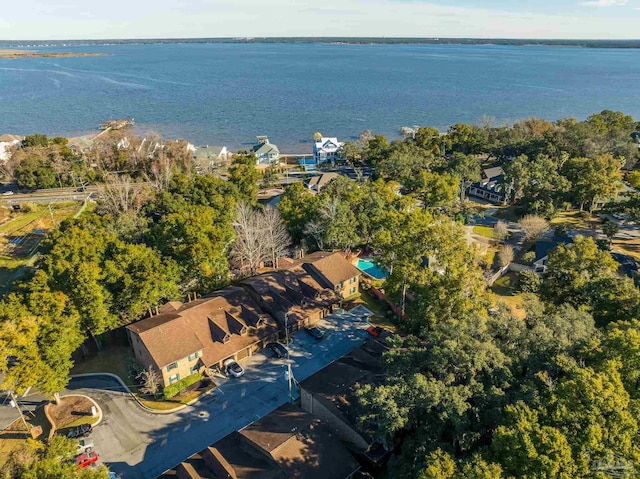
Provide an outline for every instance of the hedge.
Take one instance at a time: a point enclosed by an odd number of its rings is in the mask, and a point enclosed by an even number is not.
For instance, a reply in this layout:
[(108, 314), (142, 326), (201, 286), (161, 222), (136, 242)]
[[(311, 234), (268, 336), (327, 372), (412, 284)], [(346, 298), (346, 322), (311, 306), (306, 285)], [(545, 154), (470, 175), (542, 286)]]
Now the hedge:
[(186, 388), (194, 384), (202, 379), (202, 375), (199, 373), (197, 373), (186, 377), (168, 386), (164, 387), (163, 391), (165, 399), (171, 398), (177, 395), (181, 391)]

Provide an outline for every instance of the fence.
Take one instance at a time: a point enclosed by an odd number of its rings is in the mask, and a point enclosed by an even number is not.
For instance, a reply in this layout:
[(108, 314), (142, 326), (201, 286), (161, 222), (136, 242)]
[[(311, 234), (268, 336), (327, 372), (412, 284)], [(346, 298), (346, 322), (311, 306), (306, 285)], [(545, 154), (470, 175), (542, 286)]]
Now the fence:
[[(371, 293), (378, 299), (384, 301), (390, 308), (396, 316), (401, 316), (401, 307), (397, 305), (388, 299), (384, 293), (373, 286), (371, 286), (370, 289)], [(403, 317), (404, 321), (408, 319), (406, 313)]]

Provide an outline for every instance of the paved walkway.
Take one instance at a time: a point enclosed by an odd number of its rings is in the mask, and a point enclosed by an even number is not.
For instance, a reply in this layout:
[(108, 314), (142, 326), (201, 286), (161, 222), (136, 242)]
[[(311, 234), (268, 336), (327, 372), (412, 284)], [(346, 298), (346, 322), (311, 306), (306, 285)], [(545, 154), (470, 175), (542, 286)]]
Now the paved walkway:
[[(117, 381), (107, 376), (88, 378), (73, 378), (68, 389), (93, 397), (102, 408), (103, 420), (94, 430), (91, 437), (102, 462), (108, 463), (113, 471), (122, 474), (124, 479), (135, 478), (153, 478), (192, 454), (230, 433), (247, 425), (275, 409), (289, 400), (288, 383), (285, 378), (286, 360), (267, 357), (267, 353), (260, 353), (241, 363), (246, 371), (244, 377), (217, 380), (219, 385), (213, 394), (205, 396), (194, 404), (173, 414), (159, 415), (145, 411), (125, 392)], [(316, 341), (303, 331), (295, 334), (289, 348), (294, 378), (301, 381), (361, 344), (366, 336), (367, 323), (347, 313), (339, 312), (318, 323), (326, 332), (325, 340)], [(298, 390), (294, 387), (294, 395), (298, 397)]]

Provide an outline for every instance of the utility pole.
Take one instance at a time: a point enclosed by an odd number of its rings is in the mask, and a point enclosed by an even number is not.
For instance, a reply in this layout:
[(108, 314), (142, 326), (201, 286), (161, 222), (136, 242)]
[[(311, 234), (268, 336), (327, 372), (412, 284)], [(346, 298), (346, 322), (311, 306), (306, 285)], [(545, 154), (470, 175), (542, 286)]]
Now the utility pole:
[(52, 223), (52, 226), (55, 227), (55, 221), (53, 213), (51, 206), (51, 204), (48, 204), (48, 208), (50, 215)]
[(14, 392), (11, 390), (9, 393), (11, 399), (10, 403), (11, 407), (15, 407), (16, 408), (23, 423), (27, 431), (28, 431), (32, 430), (26, 421), (23, 415), (16, 397), (15, 396)]
[(292, 373), (291, 364), (292, 363), (288, 362), (287, 367), (287, 375), (288, 381), (289, 395), (290, 403), (293, 404), (292, 387), (293, 376)]

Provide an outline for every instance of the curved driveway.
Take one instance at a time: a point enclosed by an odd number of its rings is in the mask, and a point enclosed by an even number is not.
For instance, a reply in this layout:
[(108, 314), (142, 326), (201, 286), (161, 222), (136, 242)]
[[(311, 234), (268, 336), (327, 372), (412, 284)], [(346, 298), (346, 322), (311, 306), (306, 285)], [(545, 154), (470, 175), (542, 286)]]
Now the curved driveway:
[[(88, 395), (98, 402), (103, 411), (103, 420), (94, 430), (92, 437), (101, 460), (109, 464), (112, 470), (122, 474), (124, 479), (135, 478), (154, 478), (169, 468), (233, 431), (241, 428), (272, 411), (289, 400), (288, 384), (284, 376), (287, 362), (258, 354), (243, 363), (246, 373), (243, 377), (217, 380), (218, 386), (212, 394), (206, 395), (192, 405), (172, 414), (159, 414), (146, 411), (125, 391), (117, 380), (107, 376), (73, 378), (67, 389)], [(304, 332), (296, 333), (290, 349), (294, 378), (301, 381), (362, 343), (366, 335), (366, 323), (355, 321), (348, 315), (332, 315), (319, 324), (327, 331), (327, 337), (317, 343)]]

